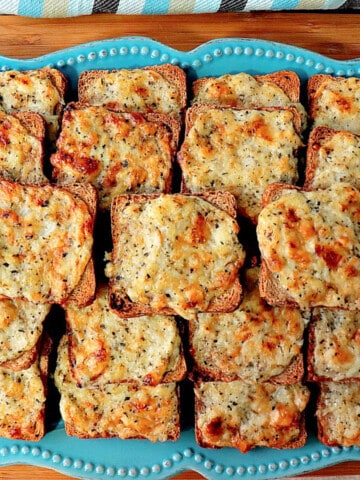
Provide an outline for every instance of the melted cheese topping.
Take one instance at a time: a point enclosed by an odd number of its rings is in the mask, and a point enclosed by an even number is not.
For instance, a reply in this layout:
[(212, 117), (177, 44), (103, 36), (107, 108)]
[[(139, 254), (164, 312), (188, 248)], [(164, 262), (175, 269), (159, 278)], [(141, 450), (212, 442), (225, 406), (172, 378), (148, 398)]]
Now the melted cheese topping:
[(313, 126), (324, 125), (340, 130), (347, 130), (360, 135), (360, 123), (359, 119), (360, 105), (360, 79), (353, 77), (349, 78), (333, 79), (330, 77), (326, 80), (322, 81), (312, 100)]
[(274, 83), (265, 81), (259, 81), (251, 75), (242, 72), (237, 74), (227, 74), (217, 77), (211, 77), (204, 80), (203, 78), (194, 98), (194, 102), (212, 103), (218, 105), (244, 108), (265, 107), (280, 106), (284, 107), (291, 106), (295, 106), (302, 118), (303, 125), (305, 128), (307, 115), (303, 106), (299, 103), (292, 102), (284, 91)]
[(120, 70), (103, 73), (101, 76), (88, 78), (80, 99), (82, 103), (89, 103), (93, 105), (104, 105), (120, 111), (131, 112), (158, 112), (177, 116), (181, 110), (181, 93), (175, 84), (169, 81), (158, 72), (150, 70), (138, 69), (127, 70), (126, 68)]
[(41, 379), (38, 363), (37, 361), (27, 369), (16, 372), (5, 368), (0, 368), (0, 435), (7, 438), (20, 439), (39, 440), (43, 434), (43, 419), (45, 404), (45, 392), (43, 383)]
[(85, 385), (93, 384), (102, 385), (109, 383), (118, 383), (126, 381), (155, 385), (161, 382), (166, 374), (175, 370), (179, 364), (180, 358), (181, 341), (175, 318), (166, 316), (158, 316), (122, 319), (109, 308), (108, 295), (108, 290), (103, 286), (98, 289), (96, 298), (92, 304), (84, 308), (66, 308), (66, 319), (71, 333), (70, 342), (71, 363), (74, 367), (72, 373), (80, 384)]
[(69, 367), (67, 354), (67, 345), (62, 341), (59, 350), (58, 361), (55, 376), (56, 385), (61, 394), (60, 409), (68, 434), (85, 438), (108, 437), (118, 437), (123, 439), (140, 437), (153, 441), (163, 441), (176, 439), (179, 434), (179, 409), (176, 383), (162, 384), (155, 386), (141, 386), (124, 383), (116, 385), (112, 384), (97, 388), (78, 387), (69, 373)]
[(316, 317), (315, 330), (315, 339), (313, 365), (316, 374), (321, 377), (325, 377), (337, 381), (352, 378), (360, 378), (360, 313), (337, 309), (315, 309), (314, 313)]
[(343, 131), (335, 133), (330, 139), (320, 144), (316, 153), (316, 161), (317, 165), (311, 182), (312, 188), (325, 188), (336, 182), (348, 182), (360, 189), (360, 174), (359, 170), (360, 160), (360, 138), (348, 132)]
[(117, 227), (121, 232), (114, 244), (111, 263), (107, 265), (107, 275), (111, 277), (112, 285), (112, 292), (119, 292), (123, 295), (128, 295), (133, 302), (149, 305), (156, 310), (169, 307), (185, 318), (190, 319), (198, 312), (207, 310), (212, 301), (231, 289), (237, 276), (238, 270), (244, 262), (245, 253), (237, 237), (239, 228), (235, 220), (230, 215), (200, 198), (176, 195), (162, 195), (143, 204), (134, 203), (126, 206), (117, 220)]
[(262, 256), (272, 274), (287, 293), (302, 307), (323, 306), (356, 309), (360, 308), (360, 301), (358, 293), (360, 289), (360, 194), (358, 190), (346, 183), (335, 183), (329, 189), (310, 192), (303, 192), (295, 190), (285, 190), (279, 198), (266, 206), (259, 216), (257, 233)]
[(77, 285), (91, 257), (93, 240), (92, 235), (92, 227), (93, 221), (86, 204), (81, 199), (76, 199), (67, 191), (47, 185), (39, 187), (22, 185), (3, 181), (0, 185), (0, 294), (10, 298), (23, 298), (36, 303), (60, 303), (65, 300)]
[(10, 115), (5, 114), (0, 111), (0, 176), (7, 180), (34, 183), (43, 183), (48, 181), (43, 172), (42, 167), (42, 157), (43, 153), (41, 141), (33, 135), (31, 135), (18, 119)]
[(6, 299), (0, 301), (0, 363), (15, 359), (23, 353), (33, 348), (39, 339), (43, 330), (43, 323), (50, 310), (50, 305), (44, 304), (34, 304), (25, 301), (14, 299), (15, 300)]
[(200, 192), (206, 190), (227, 190), (236, 196), (240, 210), (255, 221), (260, 210), (263, 191), (269, 183), (280, 181), (291, 184), (295, 183), (298, 177), (296, 151), (303, 144), (295, 129), (293, 113), (289, 110), (275, 111), (267, 111), (245, 110), (237, 111), (229, 109), (210, 109), (197, 115), (182, 145), (180, 153), (180, 162), (186, 186), (193, 192)]
[(52, 156), (51, 163), (55, 166), (54, 177), (59, 183), (88, 182), (97, 187), (99, 194), (99, 203), (101, 208), (109, 208), (112, 200), (116, 195), (126, 193), (154, 193), (164, 191), (171, 171), (173, 154), (172, 135), (164, 124), (157, 123), (148, 121), (139, 114), (122, 114), (109, 111), (101, 107), (89, 107), (81, 109), (74, 109), (66, 111), (62, 124), (62, 130), (57, 145), (58, 152)]
[(245, 453), (256, 446), (282, 448), (299, 438), (301, 418), (309, 399), (309, 390), (301, 384), (277, 386), (268, 383), (251, 385), (240, 381), (232, 382), (204, 382), (195, 388), (195, 394), (202, 407), (197, 412), (197, 427), (201, 432), (202, 441), (214, 447), (234, 447)]
[(232, 379), (240, 378), (246, 381), (255, 382), (259, 381), (263, 382), (283, 372), (301, 352), (304, 328), (307, 322), (300, 310), (291, 308), (269, 307), (260, 297), (258, 287), (258, 267), (246, 271), (245, 284), (246, 288), (242, 302), (238, 309), (232, 313), (222, 314), (199, 314), (196, 322), (191, 325), (194, 329), (190, 347), (191, 351), (198, 366), (214, 378), (220, 374), (225, 375)]
[(321, 392), (316, 413), (318, 420), (321, 424), (322, 434), (327, 444), (331, 445), (354, 446), (360, 446), (360, 425), (359, 421), (360, 415), (360, 382), (348, 383), (324, 382), (321, 385)]

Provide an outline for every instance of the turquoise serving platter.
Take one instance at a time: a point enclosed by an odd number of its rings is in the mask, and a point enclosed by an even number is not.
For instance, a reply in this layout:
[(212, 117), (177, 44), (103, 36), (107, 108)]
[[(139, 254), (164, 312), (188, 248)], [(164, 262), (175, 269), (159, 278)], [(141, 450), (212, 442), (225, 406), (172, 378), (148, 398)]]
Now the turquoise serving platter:
[[(203, 449), (196, 444), (191, 417), (192, 403), (190, 398), (188, 408), (186, 399), (182, 407), (187, 417), (179, 440), (175, 442), (153, 443), (147, 441), (110, 439), (82, 440), (67, 436), (58, 413), (58, 404), (49, 402), (48, 409), (55, 409), (45, 437), (37, 443), (0, 439), (0, 465), (29, 464), (53, 469), (76, 478), (102, 480), (115, 478), (161, 480), (172, 477), (184, 470), (194, 470), (209, 479), (242, 479), (263, 480), (287, 477), (317, 470), (331, 465), (353, 460), (360, 460), (360, 448), (326, 447), (317, 440), (313, 412), (308, 415), (309, 435), (306, 445), (300, 449), (284, 450), (257, 448), (246, 454), (230, 448), (218, 449)], [(83, 44), (32, 59), (11, 59), (0, 55), (0, 70), (17, 69), (21, 70), (49, 66), (59, 68), (69, 79), (75, 96), (78, 77), (82, 71), (92, 69), (132, 68), (171, 62), (184, 68), (190, 81), (205, 76), (212, 76), (243, 71), (253, 74), (262, 74), (284, 69), (296, 71), (304, 85), (311, 75), (322, 73), (340, 76), (360, 76), (360, 60), (339, 61), (294, 46), (254, 39), (230, 38), (208, 42), (191, 51), (186, 52), (178, 51), (151, 39), (142, 37), (126, 37)]]

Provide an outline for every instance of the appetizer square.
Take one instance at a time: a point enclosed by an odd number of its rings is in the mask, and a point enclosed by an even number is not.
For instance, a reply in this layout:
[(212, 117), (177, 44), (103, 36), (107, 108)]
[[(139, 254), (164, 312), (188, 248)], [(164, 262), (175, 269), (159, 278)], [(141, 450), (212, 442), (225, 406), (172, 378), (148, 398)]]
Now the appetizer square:
[(0, 71), (0, 109), (7, 113), (21, 112), (33, 112), (42, 115), (46, 122), (47, 126), (47, 136), (52, 143), (55, 139), (59, 128), (60, 119), (65, 102), (65, 98), (68, 88), (68, 80), (60, 71), (54, 68), (44, 67), (44, 68), (21, 71), (16, 70)]
[(303, 378), (304, 370), (302, 349), (304, 337), (304, 330), (308, 320), (305, 314), (296, 308), (286, 307), (271, 307), (260, 297), (258, 283), (259, 267), (254, 267), (245, 271), (243, 283), (244, 287), (244, 295), (240, 305), (234, 312), (217, 314), (200, 313), (195, 321), (189, 323), (189, 344), (190, 352), (193, 363), (193, 375), (208, 380), (222, 381), (241, 380), (252, 383), (271, 381), (275, 383), (298, 383)]
[(17, 371), (0, 366), (0, 436), (5, 438), (32, 441), (38, 441), (45, 435), (45, 406), (47, 391), (48, 361), (51, 346), (51, 342), (44, 341), (35, 360), (28, 368)]
[(308, 85), (309, 119), (313, 128), (317, 126), (326, 126), (341, 130), (347, 130), (355, 134), (360, 134), (360, 125), (358, 119), (360, 112), (360, 78), (354, 77), (334, 77), (330, 75), (322, 74), (316, 74), (309, 78)]
[(178, 389), (176, 382), (151, 386), (142, 386), (127, 383), (106, 385), (101, 387), (79, 387), (70, 375), (68, 353), (68, 348), (64, 337), (59, 346), (57, 366), (55, 373), (55, 379), (56, 385), (61, 395), (60, 404), (60, 409), (67, 434), (81, 438), (107, 438), (114, 437), (123, 439), (134, 438), (148, 439), (153, 442), (178, 439), (180, 432), (179, 398)]
[(267, 185), (279, 181), (295, 185), (298, 179), (298, 150), (303, 145), (300, 135), (300, 118), (295, 108), (285, 109), (239, 110), (203, 104), (196, 104), (187, 111), (185, 137), (177, 156), (182, 172), (182, 192), (198, 193), (206, 191), (227, 190), (236, 197), (239, 214), (249, 217), (255, 224), (261, 208), (262, 195)]
[(78, 86), (79, 102), (95, 105), (102, 105), (114, 110), (130, 112), (156, 112), (174, 116), (180, 119), (187, 103), (187, 88), (185, 71), (176, 65), (165, 64), (133, 69), (105, 70), (91, 70), (82, 72), (79, 77)]
[(342, 446), (346, 447), (355, 446), (360, 446), (360, 404), (359, 400), (360, 394), (360, 382), (351, 382), (347, 383), (333, 382), (322, 382), (320, 385), (320, 393), (318, 397), (316, 414), (318, 429), (318, 437), (319, 441), (328, 446)]
[(45, 124), (42, 116), (36, 113), (24, 112), (9, 114), (0, 111), (0, 178), (11, 181), (15, 181), (33, 183), (46, 183), (49, 179), (45, 176), (43, 162), (44, 158)]
[(72, 185), (61, 187), (48, 184), (44, 185), (22, 184), (0, 180), (0, 273), (1, 277), (0, 298), (19, 298), (36, 303), (58, 303), (62, 304), (71, 298), (81, 304), (86, 304), (94, 295), (95, 278), (92, 258), (93, 236), (93, 226), (97, 202), (96, 193), (92, 185)]
[(107, 286), (102, 284), (98, 287), (95, 300), (88, 306), (84, 307), (69, 305), (65, 311), (69, 341), (70, 370), (73, 377), (79, 385), (84, 386), (127, 382), (148, 385), (154, 385), (182, 380), (186, 372), (186, 367), (179, 330), (175, 317), (159, 315), (122, 319), (109, 307)]
[(360, 380), (360, 312), (337, 309), (315, 308), (312, 314), (312, 319), (309, 329), (308, 362), (308, 379), (312, 381), (341, 381)]
[(262, 258), (260, 278), (260, 293), (271, 305), (288, 304), (305, 308), (310, 308), (319, 306), (355, 310), (360, 310), (360, 299), (358, 294), (360, 287), (360, 265), (359, 232), (360, 192), (349, 183), (335, 183), (327, 189), (310, 191), (282, 184), (273, 184), (266, 191), (264, 197), (264, 207), (259, 216), (257, 235)]
[(344, 130), (340, 131), (329, 127), (319, 127), (314, 128), (310, 134), (307, 149), (305, 179), (304, 187), (309, 189), (324, 188), (331, 186), (333, 183), (341, 181), (350, 183), (360, 189), (360, 136), (356, 135)]
[(61, 184), (80, 182), (92, 183), (97, 189), (99, 196), (99, 206), (103, 209), (110, 209), (112, 199), (117, 195), (129, 193), (148, 193), (171, 192), (173, 163), (180, 133), (180, 123), (172, 117), (160, 114), (122, 113), (111, 111), (101, 106), (93, 106), (71, 103), (66, 107), (63, 118), (61, 132), (56, 144), (57, 150), (51, 157), (53, 168), (53, 180)]
[(195, 430), (197, 443), (202, 447), (211, 448), (234, 447), (245, 453), (256, 447), (265, 447), (281, 449), (297, 448), (302, 446), (306, 443), (307, 433), (305, 427), (305, 411), (309, 398), (309, 391), (307, 387), (301, 384), (285, 385), (275, 385), (267, 383), (251, 384), (239, 381), (232, 382), (201, 382), (195, 386)]
[(189, 319), (201, 311), (216, 312), (231, 311), (239, 304), (242, 290), (238, 274), (240, 267), (244, 264), (245, 252), (237, 236), (239, 227), (235, 219), (235, 201), (233, 196), (227, 192), (217, 192), (196, 196), (176, 194), (118, 196), (113, 201), (111, 215), (113, 246), (106, 272), (110, 279), (109, 288), (110, 305), (120, 316), (129, 317), (156, 314), (177, 314)]
[(285, 107), (294, 106), (298, 111), (302, 119), (302, 128), (306, 128), (307, 118), (307, 114), (304, 107), (300, 102), (300, 78), (294, 71), (282, 70), (277, 72), (261, 75), (253, 75), (243, 72), (222, 75), (217, 77), (206, 77), (195, 80), (192, 84), (193, 103), (199, 102), (232, 107), (247, 108), (270, 107)]

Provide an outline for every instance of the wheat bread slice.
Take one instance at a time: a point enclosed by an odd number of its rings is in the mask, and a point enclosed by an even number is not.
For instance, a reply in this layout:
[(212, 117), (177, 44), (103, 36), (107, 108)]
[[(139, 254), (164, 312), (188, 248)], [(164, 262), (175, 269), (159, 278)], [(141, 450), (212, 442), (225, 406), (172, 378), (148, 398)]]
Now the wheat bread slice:
[(46, 132), (46, 126), (43, 117), (37, 113), (29, 112), (25, 112), (8, 113), (0, 112), (0, 133), (2, 140), (0, 152), (1, 163), (0, 174), (1, 178), (11, 181), (15, 181), (33, 183), (45, 183), (49, 181), (44, 172), (44, 164), (45, 148), (44, 144)]
[[(283, 385), (274, 385), (267, 383), (253, 385), (239, 381), (229, 382), (199, 382), (195, 384), (195, 435), (198, 445), (205, 448), (215, 448), (233, 447), (245, 453), (256, 447), (264, 447), (280, 449), (292, 449), (301, 447), (306, 443), (307, 433), (305, 425), (305, 411), (309, 398), (309, 390), (303, 384)], [(276, 417), (283, 408), (292, 416), (291, 422), (284, 426), (281, 421), (280, 416)]]
[(310, 189), (319, 188), (324, 188), (331, 185), (334, 181), (342, 181), (350, 183), (358, 188), (360, 184), (358, 169), (360, 161), (360, 136), (345, 130), (339, 130), (326, 126), (317, 126), (310, 133), (307, 146), (304, 188)]
[[(357, 206), (360, 201), (358, 190), (347, 182), (336, 182), (326, 189), (309, 190), (299, 187), (279, 183), (270, 185), (264, 194), (263, 201), (264, 207), (260, 215), (257, 233), (262, 259), (260, 278), (260, 293), (270, 305), (282, 305), (297, 306), (304, 309), (318, 307), (343, 308), (349, 310), (359, 310), (358, 300), (356, 294), (359, 277), (357, 269), (351, 268), (358, 263), (357, 248), (358, 237)], [(337, 238), (342, 236), (343, 232), (347, 232), (349, 242), (346, 247), (340, 251), (336, 250)], [(267, 207), (281, 197), (285, 190), (289, 193), (286, 204), (280, 203)], [(282, 278), (283, 288), (275, 277)], [(302, 193), (303, 195), (291, 194), (294, 190)], [(277, 211), (276, 207), (280, 208), (282, 218)], [(270, 228), (269, 221), (273, 221), (274, 225)], [(278, 237), (282, 231), (283, 238)], [(274, 248), (275, 243), (278, 248)]]
[(315, 74), (309, 78), (307, 88), (309, 120), (312, 128), (322, 125), (331, 127), (340, 130), (345, 130), (350, 131), (355, 134), (360, 134), (357, 118), (360, 108), (359, 97), (358, 93), (360, 89), (360, 80), (356, 77), (337, 77), (325, 74)]
[[(123, 291), (119, 291), (116, 287), (118, 273), (113, 268), (106, 274), (110, 277), (109, 286), (109, 302), (111, 307), (117, 312), (119, 316), (128, 317), (132, 317), (157, 314), (172, 315), (180, 314), (166, 304), (158, 308), (155, 308), (149, 304), (143, 303), (133, 302), (127, 294)], [(111, 212), (112, 236), (113, 246), (119, 243), (127, 227), (126, 223), (121, 223), (121, 215), (123, 210), (130, 205), (140, 206), (145, 205), (148, 201), (156, 199), (160, 197), (159, 195), (120, 195), (113, 200)], [(240, 276), (236, 275), (232, 279), (232, 286), (220, 295), (212, 299), (208, 307), (208, 311), (216, 312), (227, 311), (231, 311), (236, 308), (240, 301), (242, 293), (242, 288), (239, 277)], [(185, 198), (192, 197), (199, 198), (221, 210), (223, 215), (224, 212), (235, 220), (236, 216), (236, 203), (234, 197), (227, 192), (207, 192), (203, 194), (193, 195), (184, 195)], [(202, 234), (195, 231), (194, 234), (198, 241)], [(244, 258), (239, 258), (239, 265), (243, 263)], [(236, 248), (241, 250), (241, 246), (237, 244)], [(112, 264), (115, 259), (112, 252)], [(178, 194), (180, 199), (183, 196)]]
[[(300, 80), (298, 76), (295, 72), (287, 70), (283, 70), (272, 73), (261, 75), (252, 75), (256, 80), (261, 83), (267, 83), (275, 85), (280, 88), (288, 97), (290, 101), (294, 102), (298, 102), (300, 98)], [(192, 84), (193, 95), (195, 98), (195, 100), (198, 95), (199, 91), (207, 82), (209, 77), (206, 77), (195, 80)]]
[[(291, 184), (296, 184), (298, 180), (299, 153), (303, 145), (301, 134), (301, 118), (295, 107), (234, 108), (198, 102), (187, 110), (185, 122), (185, 137), (176, 158), (182, 170), (181, 185), (181, 193), (222, 189), (230, 191), (237, 199), (239, 215), (246, 217), (256, 224), (261, 204), (261, 196), (264, 189), (269, 183), (280, 181)], [(218, 127), (223, 129), (222, 138), (217, 126), (220, 122), (224, 124)], [(231, 131), (233, 138), (229, 137)], [(275, 154), (278, 149), (279, 155)]]
[(3, 414), (0, 419), (0, 433), (2, 437), (15, 440), (38, 441), (45, 435), (45, 405), (48, 388), (47, 384), (49, 372), (49, 358), (52, 348), (52, 341), (49, 336), (44, 336), (43, 340), (37, 351), (36, 357), (32, 363), (28, 368), (19, 370), (14, 370), (0, 366), (0, 382), (4, 403)]
[[(71, 303), (75, 303), (79, 306), (85, 306), (92, 302), (95, 296), (96, 284), (96, 276), (94, 259), (91, 258), (86, 267), (81, 278), (81, 279), (76, 288), (70, 295), (64, 305)], [(88, 208), (93, 221), (93, 228), (96, 219), (97, 211), (98, 198), (96, 190), (91, 184), (84, 184), (76, 183), (54, 188), (62, 188), (66, 190), (76, 197), (84, 201)]]
[(65, 108), (62, 124), (62, 130), (56, 144), (58, 150), (49, 158), (53, 166), (52, 179), (59, 184), (78, 182), (92, 183), (97, 189), (99, 197), (99, 208), (109, 210), (113, 196), (128, 193), (155, 193), (159, 192), (170, 193), (172, 188), (173, 172), (173, 163), (180, 137), (181, 125), (173, 116), (157, 113), (119, 112), (100, 106), (72, 102)]
[[(169, 64), (157, 65), (144, 67), (140, 70), (155, 72), (160, 75), (176, 89), (178, 97), (177, 107), (170, 111), (161, 111), (156, 104), (146, 106), (145, 111), (150, 112), (169, 113), (180, 119), (181, 119), (187, 103), (187, 84), (186, 75), (183, 69), (175, 65)], [(91, 86), (93, 81), (100, 78), (106, 80), (106, 75), (121, 72), (121, 70), (86, 70), (80, 74), (78, 82), (78, 97), (80, 102), (94, 104), (94, 99), (91, 93)], [(126, 108), (125, 104), (117, 98), (113, 98), (103, 101), (99, 103), (117, 110), (124, 111), (126, 110), (131, 111), (139, 110), (132, 108)], [(136, 93), (143, 99), (149, 94), (146, 91), (142, 92), (140, 87)], [(155, 84), (154, 89), (157, 89)]]

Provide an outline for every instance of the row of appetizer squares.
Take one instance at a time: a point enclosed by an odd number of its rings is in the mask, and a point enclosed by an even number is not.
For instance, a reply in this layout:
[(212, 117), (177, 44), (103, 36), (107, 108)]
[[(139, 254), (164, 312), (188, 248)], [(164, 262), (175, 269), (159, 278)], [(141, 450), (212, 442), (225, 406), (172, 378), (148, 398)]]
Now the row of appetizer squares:
[[(58, 354), (55, 381), (61, 394), (60, 407), (67, 433), (80, 438), (146, 438), (152, 441), (176, 440), (180, 433), (181, 407), (178, 382), (186, 375), (184, 352), (188, 357), (188, 367), (194, 380), (196, 438), (200, 445), (211, 448), (229, 446), (245, 452), (254, 447), (293, 448), (303, 446), (307, 436), (304, 420), (310, 392), (302, 382), (304, 376), (312, 381), (322, 379), (317, 415), (320, 441), (328, 445), (358, 445), (360, 428), (356, 404), (360, 389), (356, 334), (359, 314), (340, 310), (316, 309), (313, 313), (308, 354), (309, 368), (304, 372), (302, 353), (305, 329), (310, 313), (289, 307), (270, 307), (259, 296), (257, 267), (246, 271), (245, 292), (239, 308), (228, 314), (199, 314), (197, 320), (189, 323), (190, 332), (186, 340), (180, 333), (174, 317), (158, 316), (121, 319), (109, 309), (106, 285), (99, 287), (95, 301), (87, 307), (66, 307), (67, 335), (61, 339)], [(1, 366), (2, 389), (1, 436), (38, 441), (44, 433), (48, 349), (40, 348), (41, 337), (32, 335), (34, 330), (41, 331), (42, 316), (29, 313), (27, 303), (4, 301), (1, 305), (5, 313), (13, 312), (13, 326), (28, 334), (30, 344), (36, 341), (38, 355), (25, 365), (5, 363)], [(19, 311), (23, 307), (23, 324), (20, 328), (14, 307)], [(18, 342), (10, 335), (7, 343), (13, 343), (13, 356)], [(35, 328), (28, 325), (29, 316), (37, 322)]]
[[(111, 71), (85, 71), (79, 76), (78, 101), (65, 105), (66, 79), (58, 70), (44, 69), (28, 72), (3, 72), (3, 87), (8, 94), (4, 96), (3, 107), (5, 112), (22, 111), (10, 116), (4, 113), (2, 123), (3, 175), (10, 180), (47, 182), (43, 169), (45, 127), (39, 113), (50, 122), (57, 118), (59, 134), (47, 170), (50, 180), (58, 183), (87, 182), (94, 184), (98, 190), (100, 208), (108, 209), (115, 195), (127, 193), (167, 193), (179, 188), (184, 192), (195, 193), (208, 190), (228, 190), (237, 197), (239, 212), (256, 222), (261, 206), (261, 197), (267, 185), (276, 181), (298, 184), (302, 177), (299, 151), (307, 144), (305, 187), (310, 188), (323, 187), (336, 180), (356, 182), (360, 145), (356, 127), (356, 113), (359, 109), (359, 79), (315, 75), (308, 81), (310, 125), (312, 129), (308, 143), (303, 140), (307, 114), (300, 103), (300, 80), (294, 72), (284, 71), (262, 76), (253, 76), (243, 73), (194, 81), (191, 108), (187, 108), (186, 78), (183, 70), (173, 64), (142, 69)], [(180, 165), (182, 179), (179, 187), (174, 170), (175, 157)], [(41, 101), (29, 94), (35, 90), (41, 97)], [(182, 137), (182, 117), (185, 121), (185, 138)], [(45, 115), (45, 107), (49, 102), (49, 112)], [(38, 113), (31, 114), (23, 109)]]

